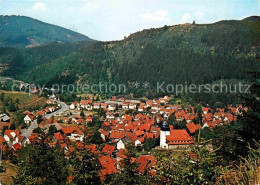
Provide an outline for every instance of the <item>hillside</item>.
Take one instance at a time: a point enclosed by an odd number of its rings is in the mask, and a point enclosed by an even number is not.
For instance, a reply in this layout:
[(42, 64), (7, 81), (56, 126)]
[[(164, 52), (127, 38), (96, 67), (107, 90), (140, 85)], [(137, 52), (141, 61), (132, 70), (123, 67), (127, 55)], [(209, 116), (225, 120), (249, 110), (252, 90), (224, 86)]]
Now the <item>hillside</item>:
[[(16, 102), (17, 99), (19, 99), (19, 105), (17, 102), (17, 106), (20, 110), (21, 109), (30, 107), (43, 106), (46, 104), (46, 100), (48, 100), (44, 97), (39, 97), (35, 95), (31, 95), (27, 93), (23, 92), (5, 91), (1, 90), (0, 93), (3, 93), (5, 97), (6, 98), (13, 101), (14, 102)], [(3, 107), (3, 103), (0, 99), (0, 109), (4, 108)]]
[[(92, 41), (78, 41), (80, 42), (66, 43), (59, 43), (55, 42), (41, 45), (41, 46), (30, 48), (21, 49), (11, 48), (1, 48), (0, 46), (0, 66), (6, 68), (6, 69), (2, 71), (5, 74), (9, 76), (14, 76), (16, 75), (32, 69), (35, 67), (51, 61), (58, 58), (67, 56), (81, 48), (86, 47), (87, 45), (92, 43)], [(1, 75), (1, 70), (0, 73)]]
[(260, 21), (260, 16), (251, 16), (249, 17), (248, 17), (242, 20), (251, 21)]
[(43, 44), (56, 41), (61, 42), (72, 42), (84, 40), (92, 40), (88, 37), (83, 35), (61, 27), (45, 23), (28, 17), (22, 16), (0, 16), (0, 47), (12, 47), (21, 48), (31, 46), (36, 46), (40, 44)]
[[(128, 93), (133, 91), (136, 96), (148, 95), (153, 96), (160, 95), (155, 92), (157, 82), (164, 82), (167, 84), (178, 84), (191, 83), (200, 84), (211, 83), (223, 79), (234, 79), (241, 80), (245, 79), (246, 74), (245, 69), (249, 68), (255, 65), (256, 56), (259, 55), (259, 50), (260, 22), (255, 20), (248, 19), (237, 21), (222, 21), (212, 24), (202, 25), (192, 24), (188, 24), (145, 30), (133, 34), (121, 41), (111, 42), (97, 42), (86, 45), (85, 48), (66, 56), (52, 60), (19, 72), (12, 73), (13, 76), (24, 81), (50, 85), (54, 83), (73, 83), (77, 81), (84, 83), (92, 84), (102, 82), (115, 83), (117, 84), (124, 83), (128, 85)], [(133, 89), (130, 84), (137, 81), (141, 83), (148, 81), (151, 87), (145, 89), (143, 88)]]

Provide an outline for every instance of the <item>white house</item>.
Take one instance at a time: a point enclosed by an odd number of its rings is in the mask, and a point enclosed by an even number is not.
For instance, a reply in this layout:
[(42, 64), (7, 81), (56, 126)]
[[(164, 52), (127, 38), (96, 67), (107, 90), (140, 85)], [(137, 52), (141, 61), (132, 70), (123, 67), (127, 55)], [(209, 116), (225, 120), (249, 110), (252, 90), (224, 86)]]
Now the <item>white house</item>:
[(223, 121), (225, 122), (229, 122), (229, 119), (226, 117), (224, 117)]
[(116, 109), (116, 105), (114, 104), (108, 104), (108, 110), (110, 111), (114, 111)]
[(125, 145), (121, 139), (120, 139), (117, 144), (117, 150), (124, 149), (125, 149)]
[(9, 122), (10, 121), (10, 117), (8, 116), (4, 113), (2, 114), (0, 114), (0, 121), (3, 122)]
[(155, 114), (159, 111), (155, 109), (151, 109), (151, 113), (154, 114)]
[(159, 99), (161, 103), (166, 103), (166, 99), (162, 98)]
[(151, 107), (151, 109), (158, 110), (159, 110), (159, 106), (155, 104), (154, 103)]
[(55, 101), (51, 99), (49, 99), (45, 102), (48, 104), (55, 104)]
[(19, 131), (15, 130), (6, 130), (4, 134), (4, 137), (7, 143), (16, 142), (18, 142), (18, 140), (17, 136), (19, 135)]
[(31, 144), (30, 140), (28, 139), (30, 138), (26, 138), (23, 143), (23, 147), (24, 146)]
[(115, 117), (113, 113), (109, 112), (106, 113), (106, 118), (109, 119), (114, 119)]
[(73, 110), (77, 108), (79, 104), (77, 102), (73, 102), (70, 106), (71, 107), (69, 108)]
[(138, 138), (135, 142), (135, 146), (139, 146), (142, 145), (141, 141), (139, 141)]
[(33, 120), (33, 116), (31, 115), (27, 115), (24, 117), (24, 121), (26, 124), (30, 124)]
[(107, 103), (101, 103), (101, 107), (102, 109), (106, 109), (108, 105)]
[(73, 122), (77, 122), (77, 119), (76, 118), (72, 118), (71, 121)]
[(84, 136), (83, 134), (72, 133), (70, 134), (72, 135), (68, 136), (70, 140), (74, 141), (78, 141), (83, 142)]
[(129, 104), (125, 102), (124, 102), (122, 106), (122, 109), (128, 109), (129, 108)]
[(165, 114), (166, 113), (166, 109), (162, 108), (160, 110), (160, 114)]
[(144, 110), (143, 105), (142, 107), (140, 106), (139, 105), (138, 110), (139, 112), (143, 112)]
[(92, 110), (92, 99), (87, 99), (89, 100), (81, 100), (80, 103), (80, 107), (84, 109), (91, 110)]
[[(48, 97), (51, 99), (52, 99), (56, 100), (56, 96), (53, 94)], [(52, 88), (51, 90), (53, 90)]]
[(106, 141), (106, 136), (102, 133), (101, 132), (101, 137), (103, 141)]
[(93, 105), (93, 109), (100, 109), (100, 105), (102, 104), (99, 103), (94, 103)]
[(55, 110), (54, 107), (49, 107), (49, 111), (52, 112)]
[(70, 109), (74, 110), (75, 109), (75, 105), (73, 103), (70, 105)]
[(129, 109), (134, 110), (136, 109), (137, 105), (133, 103), (130, 103), (129, 105)]
[(202, 129), (206, 127), (210, 127), (209, 126), (207, 123), (203, 123), (205, 124), (202, 126)]

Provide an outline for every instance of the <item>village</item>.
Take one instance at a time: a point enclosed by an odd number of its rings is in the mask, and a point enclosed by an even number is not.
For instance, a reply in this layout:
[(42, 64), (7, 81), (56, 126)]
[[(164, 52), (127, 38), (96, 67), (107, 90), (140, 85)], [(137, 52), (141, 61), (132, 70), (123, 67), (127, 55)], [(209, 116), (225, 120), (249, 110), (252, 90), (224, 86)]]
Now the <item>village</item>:
[[(156, 99), (144, 101), (140, 99), (129, 96), (114, 96), (109, 100), (96, 101), (91, 96), (86, 99), (82, 99), (79, 102), (75, 101), (68, 105), (55, 98), (46, 100), (47, 107), (41, 110), (31, 111), (27, 110), (23, 112), (23, 121), (28, 127), (14, 130), (10, 129), (12, 121), (8, 115), (4, 114), (0, 114), (0, 128), (2, 131), (2, 136), (0, 136), (0, 143), (2, 151), (9, 149), (15, 154), (23, 147), (37, 141), (41, 140), (41, 130), (45, 133), (52, 132), (53, 138), (47, 142), (52, 148), (59, 144), (68, 157), (74, 146), (88, 150), (93, 154), (98, 155), (98, 159), (102, 168), (100, 174), (103, 178), (107, 175), (120, 171), (120, 161), (125, 158), (126, 147), (129, 143), (136, 147), (142, 147), (149, 140), (154, 142), (153, 150), (189, 150), (189, 148), (195, 141), (195, 134), (200, 129), (209, 128), (211, 130), (220, 125), (226, 125), (237, 119), (237, 115), (241, 114), (242, 107), (234, 107), (230, 106), (225, 109), (218, 108), (215, 110), (208, 107), (202, 107), (198, 111), (196, 107), (188, 106), (183, 106), (179, 104), (170, 104), (170, 97), (166, 96)], [(154, 157), (148, 151), (146, 155), (141, 155), (135, 160), (139, 165), (138, 170), (141, 174), (148, 169), (152, 172), (153, 166), (156, 162)], [(99, 121), (98, 132), (103, 144), (86, 143), (86, 138), (94, 133), (89, 127), (94, 126)], [(184, 128), (177, 128), (172, 124), (172, 120), (177, 123), (184, 123)], [(201, 122), (199, 121), (198, 117), (201, 117)]]

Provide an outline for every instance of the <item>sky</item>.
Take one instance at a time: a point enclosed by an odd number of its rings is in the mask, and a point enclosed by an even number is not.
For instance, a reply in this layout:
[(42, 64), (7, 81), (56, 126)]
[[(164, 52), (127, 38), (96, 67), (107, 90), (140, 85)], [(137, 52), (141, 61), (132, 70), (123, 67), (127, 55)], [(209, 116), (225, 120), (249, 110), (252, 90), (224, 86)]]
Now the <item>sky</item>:
[(0, 0), (0, 15), (22, 15), (27, 16), (52, 24), (58, 25), (86, 35), (93, 39), (105, 41), (122, 39), (130, 34), (144, 29), (161, 27), (165, 25), (174, 25), (184, 23), (191, 23), (194, 19), (196, 23), (213, 23), (221, 20), (242, 19), (249, 16), (256, 15), (260, 16), (260, 0)]

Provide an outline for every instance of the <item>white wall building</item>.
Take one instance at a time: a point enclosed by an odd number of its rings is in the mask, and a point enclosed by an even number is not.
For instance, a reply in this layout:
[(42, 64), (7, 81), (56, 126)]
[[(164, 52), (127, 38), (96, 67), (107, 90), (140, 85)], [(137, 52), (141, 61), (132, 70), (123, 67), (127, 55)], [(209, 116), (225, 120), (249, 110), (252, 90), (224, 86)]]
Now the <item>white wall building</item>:
[(118, 143), (117, 144), (117, 150), (124, 149), (125, 149), (125, 145), (121, 139), (120, 139)]
[(27, 124), (30, 124), (32, 122), (32, 118), (28, 115), (27, 114), (24, 118), (24, 122)]

